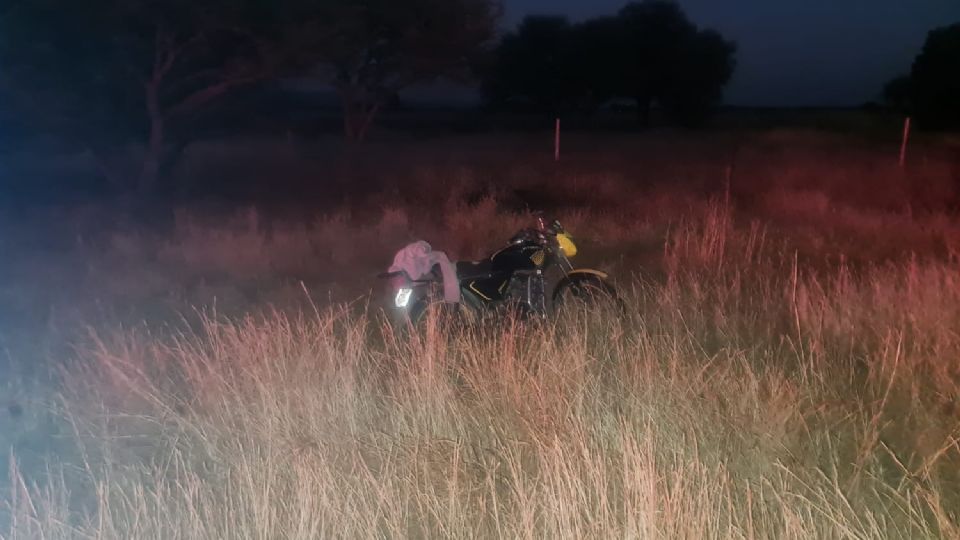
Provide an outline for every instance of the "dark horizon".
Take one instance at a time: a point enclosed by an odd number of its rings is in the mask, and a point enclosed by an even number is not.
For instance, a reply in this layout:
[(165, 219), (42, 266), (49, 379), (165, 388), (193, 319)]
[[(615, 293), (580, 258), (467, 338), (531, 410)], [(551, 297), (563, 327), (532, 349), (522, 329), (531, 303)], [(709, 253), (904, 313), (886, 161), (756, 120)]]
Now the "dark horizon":
[[(900, 0), (856, 0), (839, 5), (829, 0), (788, 0), (776, 3), (760, 0), (731, 0), (721, 3), (714, 0), (679, 0), (691, 20), (700, 26), (714, 28), (738, 43), (738, 67), (726, 93), (725, 105), (744, 107), (852, 107), (879, 99), (885, 83), (896, 76), (907, 73), (915, 56), (921, 49), (928, 31), (960, 21), (960, 2), (953, 0), (918, 0), (909, 4)], [(564, 15), (574, 21), (617, 12), (627, 0), (504, 0), (506, 11), (503, 25), (508, 31), (527, 15)]]

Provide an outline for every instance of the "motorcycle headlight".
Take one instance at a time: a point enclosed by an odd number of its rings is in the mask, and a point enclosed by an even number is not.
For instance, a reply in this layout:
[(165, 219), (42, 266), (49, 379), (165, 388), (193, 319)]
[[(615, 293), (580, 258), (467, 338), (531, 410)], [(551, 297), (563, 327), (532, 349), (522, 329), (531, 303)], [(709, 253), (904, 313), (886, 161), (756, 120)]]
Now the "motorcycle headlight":
[(568, 257), (574, 257), (577, 253), (577, 248), (571, 237), (566, 233), (565, 232), (557, 234), (557, 240), (561, 251)]
[(397, 291), (395, 299), (395, 306), (398, 308), (405, 308), (408, 306), (412, 293), (412, 289), (406, 288), (402, 288)]

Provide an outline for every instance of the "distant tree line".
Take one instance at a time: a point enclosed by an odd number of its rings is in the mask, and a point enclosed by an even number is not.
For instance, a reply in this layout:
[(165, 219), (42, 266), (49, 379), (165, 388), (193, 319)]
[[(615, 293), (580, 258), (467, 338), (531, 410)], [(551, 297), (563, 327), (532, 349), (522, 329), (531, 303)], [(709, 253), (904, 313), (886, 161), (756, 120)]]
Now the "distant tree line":
[(483, 91), (489, 103), (498, 107), (518, 102), (542, 111), (557, 113), (565, 111), (593, 111), (614, 99), (629, 100), (635, 103), (639, 121), (649, 122), (652, 106), (659, 105), (676, 121), (685, 125), (701, 124), (722, 100), (723, 92), (735, 69), (736, 46), (714, 30), (699, 28), (691, 22), (678, 4), (668, 0), (648, 0), (628, 4), (614, 16), (600, 17), (573, 25), (564, 17), (534, 16), (526, 18), (515, 31), (508, 33), (495, 51), (495, 57), (485, 73)]
[(910, 73), (899, 77), (889, 82), (883, 92), (888, 105), (906, 114), (913, 115), (921, 127), (938, 130), (953, 129), (960, 129), (960, 23), (930, 31), (920, 54), (916, 57)]
[[(480, 75), (485, 96), (496, 105), (520, 98), (552, 112), (573, 109), (591, 111), (614, 98), (632, 99), (644, 121), (656, 103), (685, 125), (701, 122), (718, 102), (734, 68), (735, 47), (716, 32), (697, 28), (674, 1), (650, 0), (630, 3), (616, 15), (573, 24), (562, 18), (532, 17), (498, 41), (498, 22), (503, 8), (497, 0), (83, 0), (6, 0), (0, 4), (0, 103), (39, 133), (55, 133), (85, 145), (99, 161), (104, 175), (124, 187), (151, 194), (211, 104), (237, 89), (287, 77), (321, 78), (337, 91), (342, 101), (345, 135), (351, 139), (364, 139), (378, 112), (404, 88), (442, 78), (463, 80)], [(111, 150), (136, 139), (144, 149), (134, 171), (110, 158)]]

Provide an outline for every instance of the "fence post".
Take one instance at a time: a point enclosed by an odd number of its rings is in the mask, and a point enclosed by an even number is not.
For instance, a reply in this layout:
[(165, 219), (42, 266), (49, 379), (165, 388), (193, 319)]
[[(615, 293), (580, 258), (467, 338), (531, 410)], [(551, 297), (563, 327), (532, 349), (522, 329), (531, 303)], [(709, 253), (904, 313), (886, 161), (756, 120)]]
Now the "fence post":
[(555, 161), (558, 162), (560, 161), (560, 147), (561, 127), (560, 118), (557, 118), (555, 124)]
[(911, 117), (907, 117), (905, 120), (902, 142), (900, 153), (899, 161), (899, 165), (902, 169), (905, 167), (907, 150), (911, 129)]

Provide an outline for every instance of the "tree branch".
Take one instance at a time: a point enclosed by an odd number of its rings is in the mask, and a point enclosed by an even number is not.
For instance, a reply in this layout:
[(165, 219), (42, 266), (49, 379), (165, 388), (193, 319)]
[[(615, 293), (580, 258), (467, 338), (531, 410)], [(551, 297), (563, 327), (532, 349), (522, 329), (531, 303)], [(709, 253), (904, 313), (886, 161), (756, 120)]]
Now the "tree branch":
[(162, 26), (158, 26), (155, 37), (154, 66), (152, 75), (153, 81), (158, 82), (165, 78), (174, 67), (184, 52), (186, 51), (196, 43), (203, 39), (203, 35), (199, 33), (196, 34), (177, 45), (174, 38), (164, 30)]
[(153, 67), (151, 75), (151, 80), (156, 81), (162, 77), (160, 76), (161, 66), (165, 63), (163, 50), (164, 32), (162, 25), (158, 23), (154, 37), (154, 58)]
[(168, 109), (167, 116), (171, 117), (187, 113), (225, 94), (229, 91), (237, 87), (252, 83), (262, 79), (264, 75), (257, 74), (226, 79), (222, 80), (204, 88), (196, 91)]

